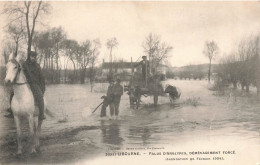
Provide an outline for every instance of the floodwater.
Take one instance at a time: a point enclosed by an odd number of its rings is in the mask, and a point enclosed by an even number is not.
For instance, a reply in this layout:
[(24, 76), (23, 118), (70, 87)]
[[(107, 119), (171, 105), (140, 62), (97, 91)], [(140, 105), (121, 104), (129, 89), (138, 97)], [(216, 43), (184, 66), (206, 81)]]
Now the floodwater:
[[(63, 163), (80, 163), (88, 162), (105, 164), (107, 158), (110, 162), (112, 157), (106, 157), (105, 153), (114, 151), (127, 150), (130, 148), (138, 148), (145, 151), (149, 147), (158, 148), (154, 151), (171, 151), (178, 152), (183, 151), (187, 152), (211, 150), (234, 150), (237, 155), (224, 155), (225, 162), (213, 161), (210, 164), (256, 164), (260, 159), (260, 102), (255, 96), (255, 90), (248, 94), (231, 91), (224, 95), (217, 95), (216, 92), (208, 90), (209, 86), (207, 81), (185, 80), (167, 80), (164, 84), (171, 84), (180, 88), (182, 92), (181, 98), (172, 104), (167, 96), (159, 97), (159, 106), (153, 107), (153, 97), (142, 97), (142, 105), (140, 109), (136, 110), (130, 109), (128, 96), (125, 92), (121, 99), (119, 120), (109, 120), (108, 117), (102, 119), (99, 117), (100, 113), (100, 108), (94, 113), (91, 112), (103, 101), (99, 98), (104, 95), (108, 84), (97, 84), (92, 93), (88, 85), (48, 85), (45, 96), (48, 103), (48, 109), (54, 114), (54, 118), (49, 117), (43, 122), (41, 137), (41, 149), (42, 153), (36, 157), (25, 156), (24, 158), (16, 158), (14, 155), (17, 149), (16, 142), (16, 133), (13, 120), (5, 117), (6, 111), (4, 110), (8, 105), (7, 90), (1, 87), (0, 118), (1, 122), (0, 129), (0, 163), (19, 163), (23, 164), (30, 163), (58, 164)], [(153, 165), (156, 161), (164, 161), (165, 157), (152, 157), (140, 156), (144, 159), (149, 159)], [(28, 134), (28, 130), (24, 127), (25, 140)], [(200, 161), (193, 164), (209, 164), (209, 162), (202, 162)], [(109, 108), (107, 108), (107, 115), (109, 115)], [(112, 159), (116, 163), (120, 163), (116, 161), (118, 159)], [(184, 161), (179, 163), (190, 164)], [(127, 159), (131, 160), (129, 156)]]

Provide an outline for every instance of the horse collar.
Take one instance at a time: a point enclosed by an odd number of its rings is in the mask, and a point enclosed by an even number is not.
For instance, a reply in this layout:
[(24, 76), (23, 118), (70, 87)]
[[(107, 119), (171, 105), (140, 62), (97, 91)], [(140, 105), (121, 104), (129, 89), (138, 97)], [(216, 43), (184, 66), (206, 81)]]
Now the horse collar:
[(20, 73), (21, 71), (21, 67), (19, 63), (14, 59), (10, 60), (10, 61), (15, 64), (18, 68), (18, 70), (16, 74), (15, 80), (13, 84), (18, 85), (23, 85), (28, 83), (29, 82), (17, 83), (16, 81), (17, 77)]

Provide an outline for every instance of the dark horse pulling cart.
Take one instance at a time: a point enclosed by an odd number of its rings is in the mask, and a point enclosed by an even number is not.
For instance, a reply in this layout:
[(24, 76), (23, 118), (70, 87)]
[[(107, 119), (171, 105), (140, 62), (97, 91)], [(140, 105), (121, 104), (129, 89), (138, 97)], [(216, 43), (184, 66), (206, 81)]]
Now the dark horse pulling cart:
[(137, 73), (135, 73), (129, 82), (129, 84), (124, 86), (125, 91), (128, 93), (130, 102), (130, 107), (137, 110), (140, 104), (141, 97), (142, 95), (146, 97), (149, 96), (153, 96), (154, 100), (154, 106), (157, 106), (158, 100), (158, 96), (161, 95), (165, 95), (163, 87), (161, 83), (161, 77), (158, 75), (151, 76), (147, 78), (147, 81), (145, 81), (141, 74)]

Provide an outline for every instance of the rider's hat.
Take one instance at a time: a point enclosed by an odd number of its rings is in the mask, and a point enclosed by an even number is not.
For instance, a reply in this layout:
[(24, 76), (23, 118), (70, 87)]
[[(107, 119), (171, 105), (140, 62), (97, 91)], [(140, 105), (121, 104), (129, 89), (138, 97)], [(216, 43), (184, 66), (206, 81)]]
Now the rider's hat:
[(146, 56), (142, 56), (143, 59), (146, 59), (148, 57)]

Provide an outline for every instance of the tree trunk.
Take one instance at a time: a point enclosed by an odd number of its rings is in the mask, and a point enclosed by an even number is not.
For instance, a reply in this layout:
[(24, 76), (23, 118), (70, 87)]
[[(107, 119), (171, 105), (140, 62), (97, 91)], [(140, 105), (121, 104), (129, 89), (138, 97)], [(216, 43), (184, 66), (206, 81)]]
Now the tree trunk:
[(56, 65), (57, 73), (56, 78), (57, 76), (57, 83), (60, 83), (60, 72), (58, 63), (59, 61), (59, 57), (58, 52), (59, 54), (59, 50), (57, 47), (56, 61)]
[(29, 52), (31, 52), (31, 44), (32, 42), (31, 35), (28, 40), (28, 48), (27, 49), (28, 59), (30, 56)]
[(109, 72), (111, 75), (112, 71), (112, 48), (111, 46), (110, 53), (110, 65)]
[(19, 44), (17, 40), (16, 42), (16, 46), (15, 53), (15, 58), (17, 56), (18, 52), (18, 48)]
[(211, 58), (210, 61), (208, 74), (208, 81), (210, 84), (211, 74)]
[[(69, 60), (67, 60), (67, 62), (65, 66), (64, 67), (65, 73), (64, 77), (64, 81), (66, 84), (67, 76), (67, 68)], [(65, 65), (65, 60), (64, 63)]]
[(67, 68), (65, 68), (65, 70), (64, 81), (66, 84), (67, 80), (66, 82), (67, 78), (67, 74), (66, 74), (67, 72)]
[(81, 72), (81, 73), (80, 77), (81, 75), (80, 80), (81, 84), (84, 84), (85, 80), (85, 76), (86, 68), (82, 67)]
[(43, 62), (44, 64), (43, 63), (43, 68), (47, 69), (46, 68), (46, 61), (44, 56)]
[(72, 59), (71, 62), (72, 60), (74, 70), (72, 71), (74, 72), (72, 82), (73, 84), (75, 82), (76, 74), (76, 66), (74, 61)]
[(246, 85), (246, 92), (249, 93), (249, 85)]
[(6, 51), (4, 51), (4, 57), (5, 65), (8, 61), (8, 53), (7, 55)]
[(52, 54), (50, 61), (51, 59), (51, 81), (53, 84), (55, 80), (54, 79), (54, 74), (55, 76), (54, 72), (54, 68), (53, 65), (54, 67), (53, 63), (54, 61), (53, 60), (53, 56)]
[(233, 85), (234, 89), (237, 89), (237, 83), (235, 82), (233, 82)]
[(91, 93), (93, 90), (94, 84), (92, 80), (90, 81), (91, 89)]

